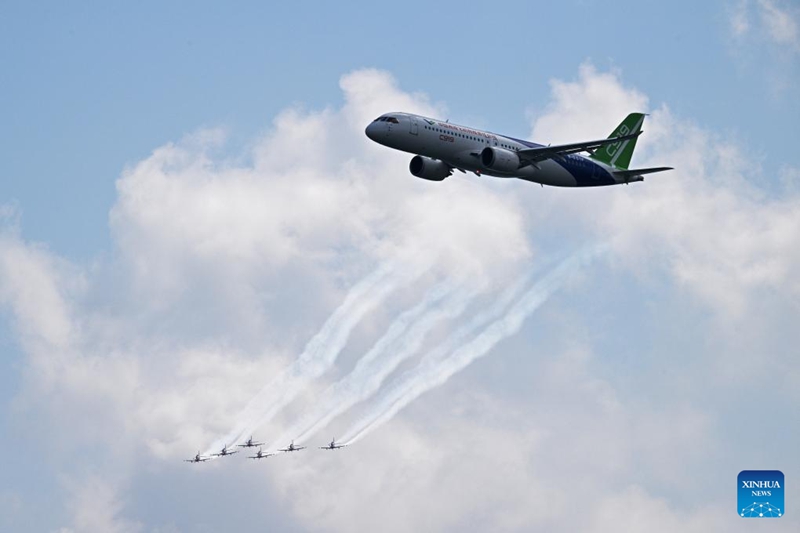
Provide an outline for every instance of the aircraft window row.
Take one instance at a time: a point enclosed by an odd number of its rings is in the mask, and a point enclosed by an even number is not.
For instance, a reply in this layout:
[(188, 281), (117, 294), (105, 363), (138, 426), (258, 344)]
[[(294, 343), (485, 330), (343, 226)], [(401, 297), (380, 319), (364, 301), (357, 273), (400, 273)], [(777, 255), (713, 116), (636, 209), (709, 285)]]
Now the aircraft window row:
[(488, 142), (488, 140), (468, 135), (458, 133), (450, 131), (432, 127), (433, 126), (425, 126), (425, 130), (426, 129), (440, 133), (443, 133), (471, 140), (482, 142)]

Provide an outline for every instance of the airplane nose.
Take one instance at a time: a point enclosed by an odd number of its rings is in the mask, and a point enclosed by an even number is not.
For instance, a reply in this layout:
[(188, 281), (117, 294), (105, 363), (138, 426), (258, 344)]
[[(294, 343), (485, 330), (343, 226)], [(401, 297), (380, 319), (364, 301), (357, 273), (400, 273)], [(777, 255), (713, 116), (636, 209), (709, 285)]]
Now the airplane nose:
[(366, 127), (365, 132), (366, 136), (372, 140), (375, 141), (377, 134), (377, 123), (373, 122), (374, 123), (371, 123)]

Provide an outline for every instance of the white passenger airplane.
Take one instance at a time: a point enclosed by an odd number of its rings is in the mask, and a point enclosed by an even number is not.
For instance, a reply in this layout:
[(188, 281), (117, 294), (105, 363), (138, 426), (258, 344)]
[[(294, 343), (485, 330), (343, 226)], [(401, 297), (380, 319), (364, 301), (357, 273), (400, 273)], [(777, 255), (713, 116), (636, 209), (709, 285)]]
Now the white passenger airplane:
[[(410, 163), (410, 171), (414, 176), (433, 181), (441, 181), (451, 175), (454, 169), (504, 178), (517, 178), (546, 185), (569, 187), (601, 186), (643, 181), (643, 175), (673, 169), (669, 167), (627, 169), (645, 117), (643, 113), (630, 113), (607, 139), (561, 145), (547, 146), (412, 114), (397, 112), (382, 115), (367, 126), (365, 133), (371, 140), (391, 148), (415, 154)], [(578, 152), (589, 152), (589, 157), (580, 156)]]

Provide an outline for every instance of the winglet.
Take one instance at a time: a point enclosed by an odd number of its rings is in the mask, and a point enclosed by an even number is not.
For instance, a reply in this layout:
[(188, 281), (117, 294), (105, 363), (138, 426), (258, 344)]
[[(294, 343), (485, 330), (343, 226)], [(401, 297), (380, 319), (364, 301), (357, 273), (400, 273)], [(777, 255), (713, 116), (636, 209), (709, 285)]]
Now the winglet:
[(612, 133), (608, 139), (619, 137), (627, 136), (633, 133), (635, 136), (624, 141), (603, 146), (593, 152), (590, 157), (595, 160), (623, 170), (628, 168), (644, 120), (645, 114), (641, 113), (631, 113), (619, 125)]

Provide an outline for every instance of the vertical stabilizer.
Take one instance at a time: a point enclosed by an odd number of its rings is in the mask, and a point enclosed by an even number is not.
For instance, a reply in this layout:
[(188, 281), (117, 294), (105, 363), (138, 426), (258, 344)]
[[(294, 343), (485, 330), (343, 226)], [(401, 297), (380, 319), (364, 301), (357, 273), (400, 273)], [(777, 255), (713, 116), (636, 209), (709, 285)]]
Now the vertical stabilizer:
[[(616, 168), (627, 169), (629, 165), (638, 137), (600, 147), (593, 153), (589, 156), (595, 160), (604, 163)], [(645, 114), (641, 113), (631, 113), (625, 119), (613, 132), (608, 138), (613, 138), (638, 133), (641, 129), (644, 120)]]

